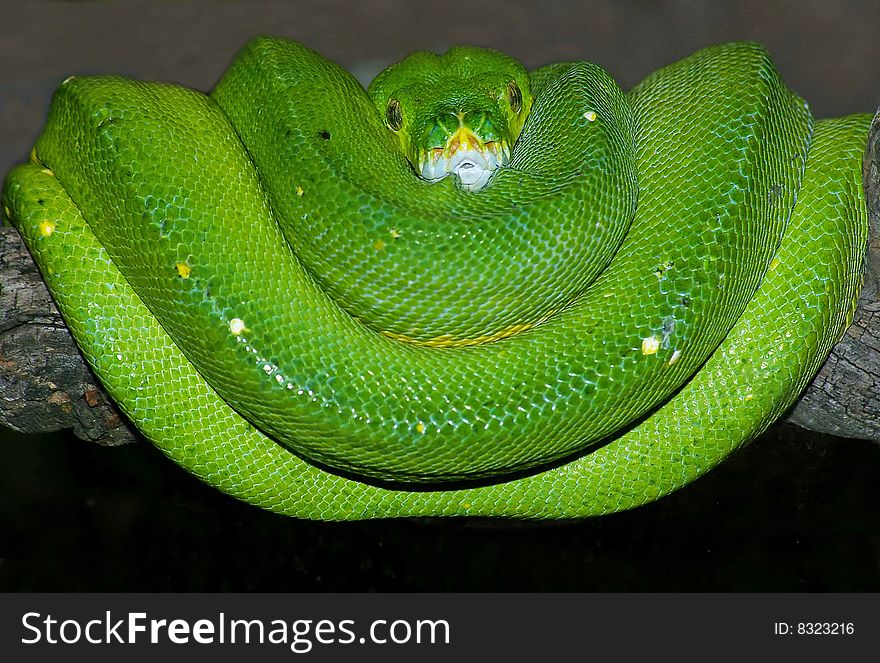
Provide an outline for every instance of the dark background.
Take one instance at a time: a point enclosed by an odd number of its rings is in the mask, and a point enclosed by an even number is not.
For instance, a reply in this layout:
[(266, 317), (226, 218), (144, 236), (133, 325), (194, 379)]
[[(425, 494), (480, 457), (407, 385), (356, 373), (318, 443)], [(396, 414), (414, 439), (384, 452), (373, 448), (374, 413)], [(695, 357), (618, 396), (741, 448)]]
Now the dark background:
[[(500, 590), (839, 591), (880, 590), (880, 449), (870, 443), (813, 435), (792, 427), (777, 426), (714, 472), (668, 498), (634, 511), (575, 523), (501, 524), (483, 521), (385, 521), (341, 524), (298, 521), (259, 511), (201, 485), (145, 443), (107, 450), (66, 436), (22, 436), (0, 429), (0, 590)], [(627, 89), (656, 68), (710, 44), (733, 39), (756, 39), (768, 47), (788, 84), (809, 101), (818, 116), (872, 111), (880, 104), (880, 2), (798, 2), (511, 2), (434, 2), (105, 2), (3, 3), (0, 8), (0, 172), (25, 159), (43, 122), (51, 91), (67, 75), (109, 72), (209, 89), (247, 38), (267, 32), (300, 40), (356, 72), (363, 80), (413, 50), (470, 43), (503, 49), (532, 67), (560, 60), (589, 59), (600, 63)]]

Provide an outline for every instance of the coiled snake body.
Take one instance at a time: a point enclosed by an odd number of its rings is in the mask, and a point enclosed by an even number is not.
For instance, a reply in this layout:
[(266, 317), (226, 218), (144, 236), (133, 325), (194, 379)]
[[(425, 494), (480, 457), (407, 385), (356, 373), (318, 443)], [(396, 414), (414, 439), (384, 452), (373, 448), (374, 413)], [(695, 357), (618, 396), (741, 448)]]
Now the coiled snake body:
[(366, 93), (350, 75), (298, 43), (262, 37), (247, 44), (209, 97), (180, 87), (108, 77), (71, 78), (59, 87), (31, 163), (12, 170), (3, 189), (5, 213), (21, 231), (86, 358), (125, 413), (167, 455), (211, 485), (263, 508), (304, 518), (337, 519), (446, 514), (569, 519), (640, 506), (689, 482), (762, 431), (795, 400), (851, 319), (861, 282), (868, 228), (859, 172), (870, 118), (862, 115), (814, 123), (807, 105), (781, 83), (765, 51), (751, 43), (713, 47), (658, 71), (626, 95), (596, 64), (570, 62), (526, 73), (516, 61), (491, 50), (458, 47), (441, 56), (420, 52), (380, 74)]

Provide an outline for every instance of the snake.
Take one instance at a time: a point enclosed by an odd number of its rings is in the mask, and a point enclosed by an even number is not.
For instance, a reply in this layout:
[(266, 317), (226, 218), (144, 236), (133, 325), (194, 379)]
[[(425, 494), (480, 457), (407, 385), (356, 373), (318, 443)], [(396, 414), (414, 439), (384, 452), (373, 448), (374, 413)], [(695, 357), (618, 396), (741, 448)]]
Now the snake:
[(70, 77), (57, 88), (29, 162), (9, 171), (2, 194), (4, 216), (19, 229), (83, 355), (121, 411), (164, 454), (212, 487), (257, 506), (297, 518), (326, 520), (450, 516), (570, 520), (635, 508), (688, 485), (766, 429), (792, 405), (851, 322), (863, 277), (868, 225), (860, 174), (870, 115), (815, 121), (807, 104), (782, 82), (767, 51), (753, 42), (712, 46), (654, 72), (627, 93), (597, 64), (585, 61), (552, 64), (532, 71), (498, 50), (467, 46), (415, 53), (379, 73), (366, 89), (350, 73), (300, 43), (266, 35), (248, 41), (209, 94), (166, 83), (136, 81), (112, 75)]

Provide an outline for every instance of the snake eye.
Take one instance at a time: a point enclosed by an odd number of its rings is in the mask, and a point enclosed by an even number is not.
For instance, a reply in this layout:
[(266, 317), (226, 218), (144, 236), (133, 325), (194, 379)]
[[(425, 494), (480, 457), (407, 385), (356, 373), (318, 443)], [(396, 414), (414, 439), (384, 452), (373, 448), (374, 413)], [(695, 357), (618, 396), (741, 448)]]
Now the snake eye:
[(515, 82), (511, 81), (507, 86), (507, 95), (511, 108), (514, 113), (519, 113), (522, 108), (522, 94), (520, 88)]
[(389, 127), (394, 131), (399, 131), (402, 126), (403, 121), (401, 109), (399, 101), (396, 99), (391, 99), (388, 103), (386, 110), (386, 121)]

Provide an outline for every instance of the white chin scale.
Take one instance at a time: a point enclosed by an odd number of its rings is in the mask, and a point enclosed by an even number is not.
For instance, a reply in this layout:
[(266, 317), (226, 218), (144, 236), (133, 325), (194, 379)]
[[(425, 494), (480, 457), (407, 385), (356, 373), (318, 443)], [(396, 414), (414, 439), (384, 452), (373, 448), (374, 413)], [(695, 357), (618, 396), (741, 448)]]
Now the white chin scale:
[(450, 174), (454, 174), (459, 178), (462, 188), (471, 191), (481, 190), (488, 182), (495, 170), (502, 164), (493, 150), (482, 152), (470, 149), (457, 150), (450, 158), (439, 157), (433, 160), (430, 156), (422, 166), (421, 175), (424, 179), (433, 182), (438, 181)]

